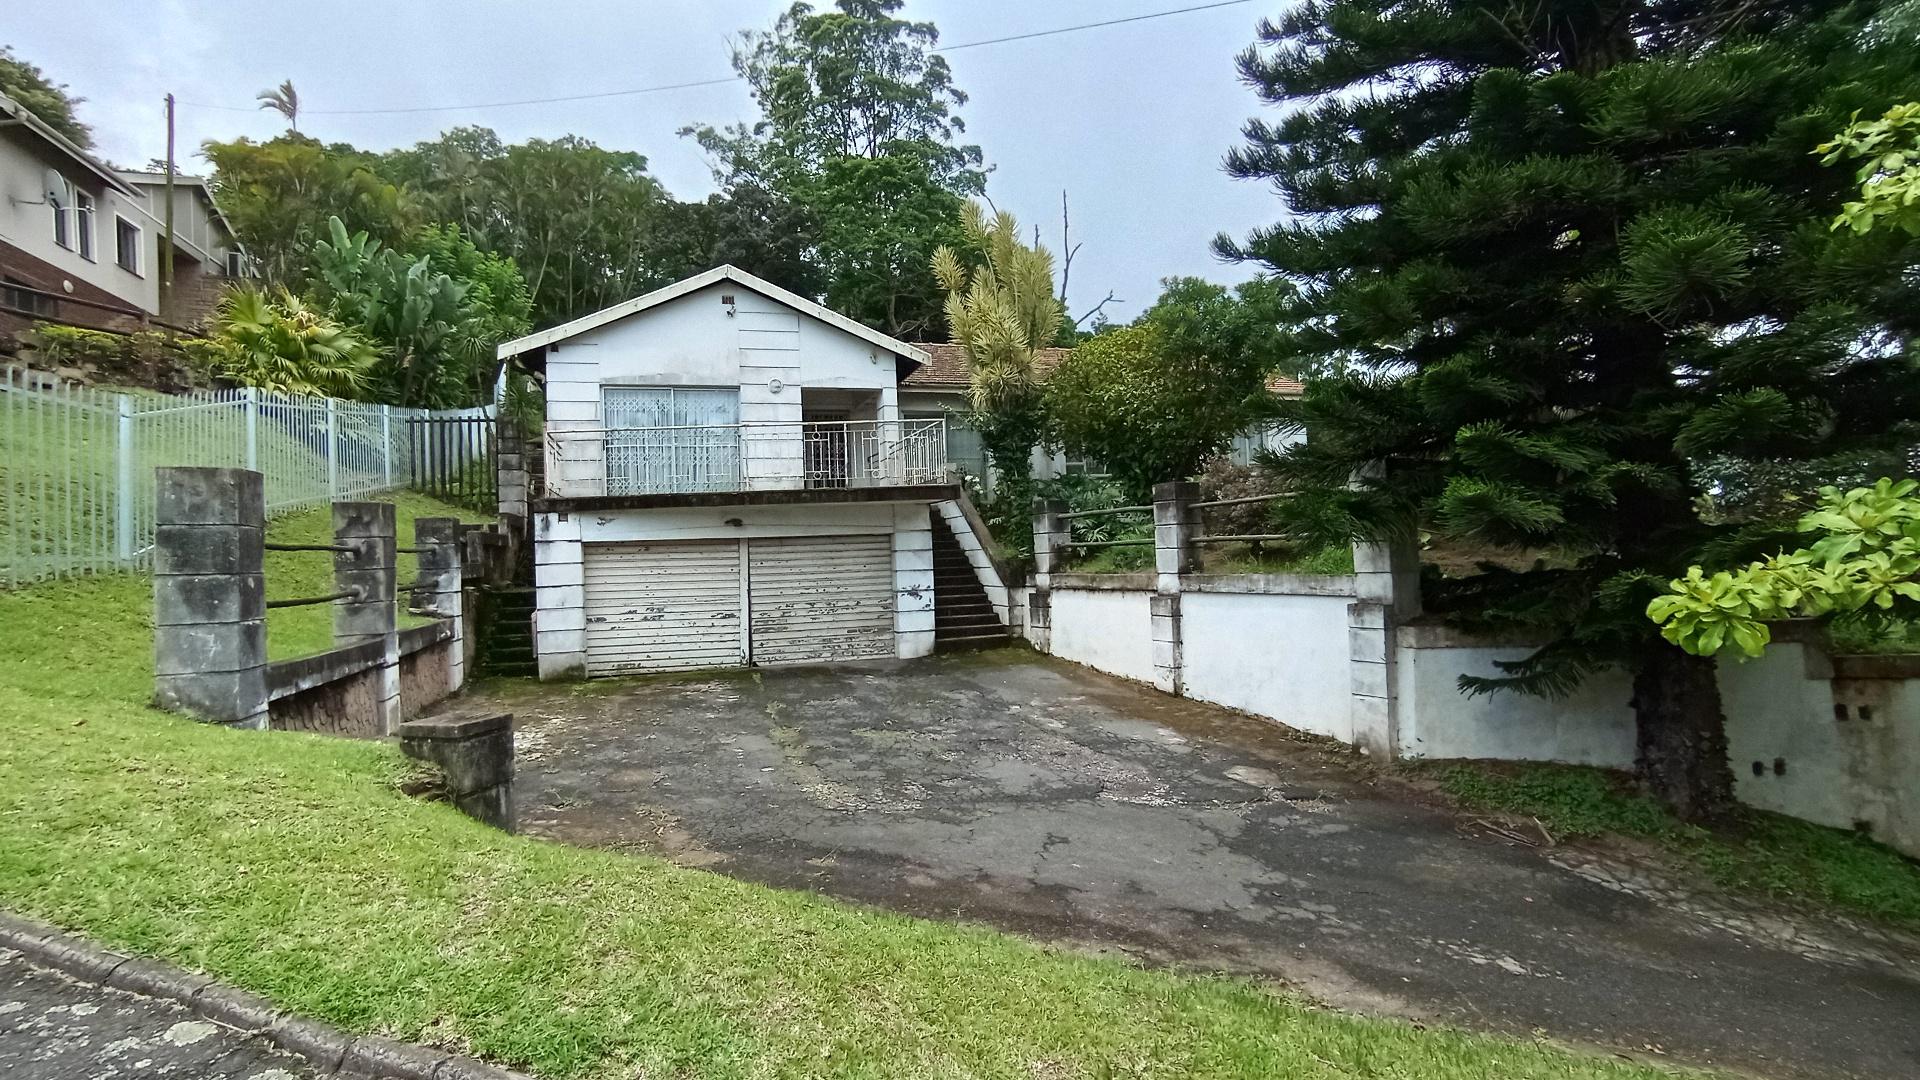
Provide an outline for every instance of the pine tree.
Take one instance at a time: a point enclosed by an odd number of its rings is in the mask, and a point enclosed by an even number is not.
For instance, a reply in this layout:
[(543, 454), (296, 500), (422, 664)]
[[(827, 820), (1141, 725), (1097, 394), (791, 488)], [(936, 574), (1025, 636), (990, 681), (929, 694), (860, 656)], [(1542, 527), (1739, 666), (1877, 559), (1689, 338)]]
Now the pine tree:
[(1302, 286), (1291, 343), (1337, 377), (1316, 381), (1291, 411), (1310, 439), (1278, 463), (1301, 489), (1301, 527), (1327, 535), (1408, 536), (1417, 529), (1506, 555), (1465, 579), (1429, 580), (1429, 607), (1467, 625), (1543, 632), (1549, 642), (1493, 679), (1463, 679), (1463, 691), (1562, 694), (1596, 671), (1619, 666), (1631, 672), (1640, 768), (1652, 791), (1690, 818), (1718, 817), (1733, 799), (1714, 664), (1660, 641), (1643, 612), (1650, 597), (1694, 561), (1720, 562), (1779, 541), (1776, 529), (1701, 514), (1713, 463), (1830, 463), (1912, 442), (1920, 398), (1914, 351), (1920, 242), (1893, 229), (1860, 236), (1828, 226), (1851, 191), (1849, 170), (1824, 167), (1813, 152), (1858, 113), (1877, 116), (1916, 86), (1915, 50), (1861, 35), (1880, 4), (1821, 2), (1760, 5), (1732, 0), (1545, 0), (1513, 6), (1450, 0), (1315, 0), (1262, 27), (1239, 68), (1265, 101), (1290, 107), (1282, 120), (1250, 122), (1228, 166), (1236, 176), (1272, 181), (1288, 202), (1289, 220), (1216, 245), (1224, 255), (1260, 261)]

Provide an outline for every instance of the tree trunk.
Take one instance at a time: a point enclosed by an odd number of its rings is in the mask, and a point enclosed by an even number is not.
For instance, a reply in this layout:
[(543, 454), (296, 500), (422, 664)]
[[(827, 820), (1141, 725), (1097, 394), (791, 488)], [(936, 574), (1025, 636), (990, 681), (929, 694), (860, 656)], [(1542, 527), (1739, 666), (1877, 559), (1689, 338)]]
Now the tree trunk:
[(1648, 649), (1634, 675), (1632, 705), (1636, 717), (1637, 765), (1651, 792), (1684, 820), (1699, 822), (1724, 817), (1735, 805), (1725, 726), (1714, 660), (1687, 653), (1663, 642)]

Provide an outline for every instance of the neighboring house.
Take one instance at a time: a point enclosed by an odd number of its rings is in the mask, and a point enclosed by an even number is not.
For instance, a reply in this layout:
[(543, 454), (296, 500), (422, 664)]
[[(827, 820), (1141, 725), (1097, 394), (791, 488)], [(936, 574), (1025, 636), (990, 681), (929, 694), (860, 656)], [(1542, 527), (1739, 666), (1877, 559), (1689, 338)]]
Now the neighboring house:
[(158, 259), (162, 226), (162, 175), (116, 171), (65, 138), (10, 98), (0, 94), (0, 222), (0, 334), (9, 336), (39, 320), (125, 332), (159, 321), (186, 328), (203, 316), (215, 290), (207, 285), (245, 272), (244, 259), (201, 180), (176, 176), (175, 262), (177, 287), (173, 301), (162, 305)]
[[(971, 477), (989, 477), (987, 455), (979, 435), (966, 425), (971, 368), (965, 350), (956, 344), (915, 343), (930, 359), (900, 384), (900, 404), (903, 416), (914, 418), (945, 418), (949, 460)], [(1302, 438), (1298, 433), (1285, 433), (1267, 426), (1236, 437), (1227, 455), (1237, 463), (1249, 464), (1259, 449), (1279, 449)], [(1034, 450), (1033, 460), (1034, 477), (1041, 479), (1088, 473), (1099, 475), (1103, 470), (1099, 464), (1057, 451)], [(1034, 365), (1037, 378), (1044, 383), (1073, 350), (1055, 347), (1037, 351)], [(1297, 397), (1304, 387), (1293, 379), (1276, 376), (1268, 380), (1267, 391), (1281, 397)]]
[(542, 678), (612, 675), (720, 666), (922, 656), (941, 645), (1005, 640), (1009, 611), (1005, 586), (978, 541), (948, 464), (945, 419), (903, 416), (902, 383), (931, 359), (924, 352), (733, 267), (723, 266), (570, 323), (503, 344), (497, 352), (544, 379), (546, 398), (544, 491), (532, 504), (537, 594), (536, 650)]
[[(232, 227), (215, 202), (207, 178), (174, 174), (174, 273), (172, 295), (161, 299), (160, 318), (179, 326), (197, 327), (210, 315), (224, 292), (236, 282), (259, 276), (236, 238)], [(154, 251), (158, 251), (158, 238), (164, 235), (165, 173), (121, 170), (117, 175), (138, 193), (147, 222), (155, 238)]]

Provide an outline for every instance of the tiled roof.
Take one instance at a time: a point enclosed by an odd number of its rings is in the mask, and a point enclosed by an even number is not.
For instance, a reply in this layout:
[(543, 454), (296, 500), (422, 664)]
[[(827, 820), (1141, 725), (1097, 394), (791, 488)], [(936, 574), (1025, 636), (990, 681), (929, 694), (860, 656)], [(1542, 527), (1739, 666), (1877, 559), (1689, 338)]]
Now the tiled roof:
[[(919, 342), (914, 345), (929, 355), (930, 359), (901, 382), (901, 387), (909, 389), (942, 390), (965, 390), (969, 384), (969, 364), (963, 347), (952, 344)], [(1043, 382), (1071, 353), (1072, 349), (1055, 347), (1040, 350), (1035, 357), (1036, 373)], [(1302, 383), (1289, 378), (1274, 376), (1267, 380), (1267, 389), (1274, 394), (1289, 397), (1299, 396), (1303, 390)]]

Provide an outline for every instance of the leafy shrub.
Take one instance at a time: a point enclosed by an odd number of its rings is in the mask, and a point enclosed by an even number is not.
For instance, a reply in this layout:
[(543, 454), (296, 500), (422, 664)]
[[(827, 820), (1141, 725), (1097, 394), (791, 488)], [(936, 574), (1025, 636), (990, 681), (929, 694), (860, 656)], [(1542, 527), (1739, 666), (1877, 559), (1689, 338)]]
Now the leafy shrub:
[(246, 385), (279, 393), (353, 397), (366, 386), (370, 369), (378, 355), (372, 344), (284, 290), (275, 298), (259, 290), (244, 288), (232, 291), (222, 301), (213, 320), (216, 335), (227, 347), (222, 357), (224, 375)]
[(1708, 574), (1697, 564), (1647, 605), (1647, 616), (1660, 626), (1663, 637), (1695, 655), (1711, 656), (1732, 644), (1748, 657), (1760, 656), (1771, 637), (1766, 622), (1796, 617), (1849, 616), (1870, 632), (1886, 631), (1920, 613), (1920, 499), (1920, 481), (1882, 479), (1873, 486), (1843, 491), (1830, 487), (1821, 489), (1821, 505), (1800, 519), (1801, 532), (1822, 534), (1811, 546), (1756, 562), (1738, 570)]
[[(1209, 501), (1278, 494), (1284, 490), (1278, 479), (1257, 465), (1240, 465), (1223, 456), (1210, 460), (1199, 478), (1200, 500)], [(1203, 511), (1206, 532), (1221, 535), (1248, 535), (1275, 532), (1274, 521), (1281, 501), (1273, 501), (1207, 509)], [(1263, 542), (1253, 542), (1250, 546), (1256, 554), (1263, 549)]]
[(90, 368), (108, 376), (155, 389), (170, 390), (182, 385), (199, 384), (222, 369), (226, 350), (221, 341), (150, 331), (122, 334), (41, 322), (28, 331), (27, 339), (43, 364), (53, 367)]

